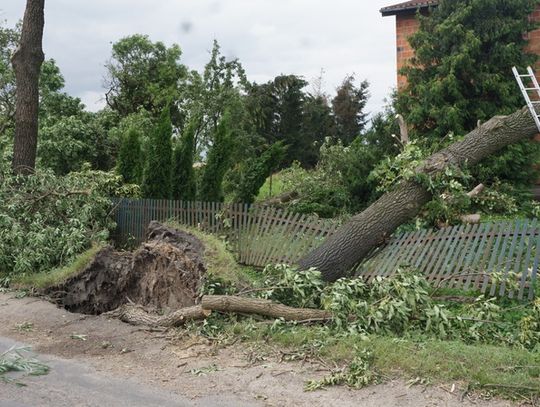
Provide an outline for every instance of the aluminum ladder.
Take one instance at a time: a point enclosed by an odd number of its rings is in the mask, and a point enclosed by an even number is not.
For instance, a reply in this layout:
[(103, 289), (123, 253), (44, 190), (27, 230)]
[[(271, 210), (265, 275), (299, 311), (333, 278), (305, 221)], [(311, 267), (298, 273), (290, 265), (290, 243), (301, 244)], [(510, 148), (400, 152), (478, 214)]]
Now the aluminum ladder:
[[(540, 105), (540, 86), (532, 68), (529, 66), (527, 69), (527, 74), (520, 74), (515, 66), (512, 69), (513, 73), (522, 93), (528, 107), (540, 133), (540, 116), (535, 109), (535, 105)], [(538, 100), (532, 102), (528, 93), (536, 90), (538, 96)], [(530, 82), (532, 82), (532, 87), (526, 87), (523, 81), (524, 78), (529, 78)]]

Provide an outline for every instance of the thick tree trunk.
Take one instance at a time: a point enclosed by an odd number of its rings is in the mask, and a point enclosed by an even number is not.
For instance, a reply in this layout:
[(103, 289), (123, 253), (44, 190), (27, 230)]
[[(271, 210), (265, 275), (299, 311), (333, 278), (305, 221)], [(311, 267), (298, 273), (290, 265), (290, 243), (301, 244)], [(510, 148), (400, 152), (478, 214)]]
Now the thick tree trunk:
[(44, 25), (44, 0), (27, 0), (26, 8), (23, 21), (20, 44), (12, 57), (12, 62), (16, 79), (16, 97), (15, 132), (12, 167), (15, 172), (21, 174), (27, 174), (33, 172), (35, 165), (37, 145), (39, 97), (39, 75), (44, 56), (42, 48), (42, 40)]
[[(416, 216), (424, 205), (433, 197), (425, 187), (413, 181), (404, 181), (396, 186), (394, 190), (385, 194), (363, 212), (356, 215), (333, 234), (319, 247), (309, 253), (299, 261), (299, 266), (303, 269), (314, 267), (321, 271), (323, 278), (328, 281), (333, 281), (346, 275), (349, 270), (360, 261), (375, 247), (382, 244), (395, 230), (399, 226)], [(509, 116), (496, 116), (470, 133), (461, 141), (455, 143), (428, 158), (417, 169), (418, 173), (432, 175), (442, 171), (449, 166), (475, 165), (484, 158), (511, 144), (534, 136), (538, 131), (529, 111), (525, 108)]]

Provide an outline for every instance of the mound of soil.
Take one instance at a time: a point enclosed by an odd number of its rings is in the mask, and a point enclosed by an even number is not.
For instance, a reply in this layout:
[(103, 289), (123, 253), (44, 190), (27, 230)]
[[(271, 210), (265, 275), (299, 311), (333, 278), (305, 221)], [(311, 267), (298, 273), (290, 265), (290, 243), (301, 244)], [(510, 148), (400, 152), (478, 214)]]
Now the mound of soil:
[(111, 247), (107, 247), (98, 252), (94, 258), (82, 272), (59, 285), (46, 290), (46, 294), (57, 303), (70, 311), (88, 314), (99, 314), (113, 310), (130, 301), (149, 307), (166, 310), (180, 308), (195, 305), (199, 299), (199, 292), (206, 270), (203, 258), (205, 249), (203, 243), (190, 233), (167, 227), (157, 222), (151, 222), (148, 229), (147, 241), (133, 252), (117, 252)]

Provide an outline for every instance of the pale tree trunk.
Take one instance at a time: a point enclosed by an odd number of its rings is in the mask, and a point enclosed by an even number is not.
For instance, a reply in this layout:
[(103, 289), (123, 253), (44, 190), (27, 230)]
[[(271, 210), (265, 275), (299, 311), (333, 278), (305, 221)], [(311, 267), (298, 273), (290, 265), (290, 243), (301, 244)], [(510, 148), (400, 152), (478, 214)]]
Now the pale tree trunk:
[(42, 47), (42, 41), (44, 25), (44, 0), (27, 0), (19, 46), (12, 57), (12, 64), (14, 69), (16, 80), (15, 136), (14, 141), (12, 167), (15, 173), (22, 174), (28, 174), (33, 172), (35, 165), (37, 146), (39, 98), (39, 79), (40, 71), (44, 58)]
[[(374, 248), (385, 242), (397, 227), (415, 217), (426, 203), (432, 199), (432, 195), (425, 187), (414, 181), (410, 180), (401, 182), (392, 191), (387, 193), (365, 210), (353, 217), (317, 248), (309, 253), (298, 262), (301, 269), (314, 267), (321, 271), (323, 278), (330, 282), (344, 276)], [(474, 130), (461, 141), (455, 143), (428, 158), (417, 169), (418, 173), (432, 175), (442, 171), (449, 166), (473, 165), (508, 145), (535, 136), (538, 131), (529, 111), (525, 108), (509, 116), (497, 116)]]

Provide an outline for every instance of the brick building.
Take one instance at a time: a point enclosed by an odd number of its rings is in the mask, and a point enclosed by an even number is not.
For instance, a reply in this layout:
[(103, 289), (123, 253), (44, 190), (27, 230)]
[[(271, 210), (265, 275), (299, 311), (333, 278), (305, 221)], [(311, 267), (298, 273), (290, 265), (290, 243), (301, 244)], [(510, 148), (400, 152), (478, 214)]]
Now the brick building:
[[(417, 12), (427, 15), (430, 9), (437, 6), (439, 0), (412, 0), (382, 8), (380, 11), (383, 17), (388, 16), (396, 16), (396, 42), (397, 60), (398, 80), (397, 78), (398, 90), (406, 84), (406, 80), (403, 76), (399, 75), (399, 71), (413, 55), (413, 51), (407, 39), (419, 29), (419, 23), (416, 17)], [(540, 28), (527, 34), (530, 42), (528, 46), (529, 50), (533, 51), (540, 55)], [(540, 21), (540, 4), (537, 9), (530, 17), (536, 21)]]
[[(430, 10), (438, 5), (438, 0), (412, 0), (382, 8), (380, 11), (383, 17), (392, 16), (396, 16), (396, 41), (397, 63), (397, 82), (398, 90), (406, 84), (406, 78), (398, 73), (399, 71), (415, 53), (409, 43), (408, 38), (418, 30), (419, 26), (419, 22), (416, 16), (417, 12), (425, 15), (429, 14)], [(540, 28), (526, 34), (529, 40), (528, 49), (540, 55)], [(540, 179), (532, 191), (536, 199), (540, 201)], [(531, 16), (531, 20), (540, 22), (540, 4)], [(540, 81), (540, 74), (539, 67), (537, 67), (536, 75)], [(540, 133), (535, 139), (540, 143)], [(516, 84), (516, 92), (519, 91)]]

